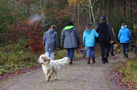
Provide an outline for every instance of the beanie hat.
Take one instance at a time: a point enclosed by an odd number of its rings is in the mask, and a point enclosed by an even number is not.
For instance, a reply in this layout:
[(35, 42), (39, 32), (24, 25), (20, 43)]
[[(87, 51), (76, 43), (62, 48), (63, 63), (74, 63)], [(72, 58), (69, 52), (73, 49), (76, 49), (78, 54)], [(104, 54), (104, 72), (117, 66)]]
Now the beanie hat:
[(91, 26), (93, 24), (90, 23), (88, 24), (87, 25), (87, 26)]
[(122, 26), (125, 26), (125, 23), (122, 23)]
[(104, 21), (106, 18), (106, 16), (101, 16), (100, 20)]
[(66, 25), (67, 26), (72, 26), (70, 25), (74, 26), (73, 25), (72, 21), (68, 21)]

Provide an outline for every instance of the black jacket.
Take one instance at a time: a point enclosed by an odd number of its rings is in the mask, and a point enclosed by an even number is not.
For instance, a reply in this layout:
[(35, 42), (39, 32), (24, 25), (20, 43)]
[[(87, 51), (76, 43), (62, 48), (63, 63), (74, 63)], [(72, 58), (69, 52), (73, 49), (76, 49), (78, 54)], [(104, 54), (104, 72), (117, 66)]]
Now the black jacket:
[(101, 42), (104, 41), (102, 42), (109, 41), (113, 40), (113, 35), (111, 27), (109, 24), (110, 23), (104, 22), (100, 23), (99, 23), (96, 28), (96, 31), (99, 33), (98, 42)]

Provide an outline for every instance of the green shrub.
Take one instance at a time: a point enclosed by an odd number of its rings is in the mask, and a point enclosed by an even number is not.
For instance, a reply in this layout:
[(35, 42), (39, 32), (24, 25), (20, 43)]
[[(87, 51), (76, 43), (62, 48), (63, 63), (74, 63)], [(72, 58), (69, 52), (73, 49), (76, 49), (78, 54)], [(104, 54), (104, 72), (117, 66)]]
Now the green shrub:
[(124, 61), (126, 60), (122, 60), (126, 63), (125, 64), (119, 65), (118, 70), (119, 74), (120, 72), (123, 77), (122, 81), (128, 85), (133, 86), (131, 87), (137, 88), (137, 84), (134, 83), (137, 83), (137, 58), (135, 58), (127, 62)]
[(4, 6), (6, 7), (2, 6), (0, 8), (0, 35), (1, 33), (0, 38), (0, 43), (4, 43), (5, 44), (6, 43), (5, 40), (6, 42), (5, 37), (5, 36), (1, 34), (6, 33), (7, 33), (8, 25), (12, 25), (16, 20), (16, 18), (12, 15), (9, 14), (13, 11), (7, 7), (9, 6)]
[(0, 75), (4, 73), (9, 72), (15, 71), (19, 69), (25, 68), (37, 65), (37, 58), (38, 58), (36, 54), (33, 54), (26, 50), (21, 50), (16, 46), (8, 45), (10, 46), (0, 47), (0, 65), (1, 63), (0, 68)]

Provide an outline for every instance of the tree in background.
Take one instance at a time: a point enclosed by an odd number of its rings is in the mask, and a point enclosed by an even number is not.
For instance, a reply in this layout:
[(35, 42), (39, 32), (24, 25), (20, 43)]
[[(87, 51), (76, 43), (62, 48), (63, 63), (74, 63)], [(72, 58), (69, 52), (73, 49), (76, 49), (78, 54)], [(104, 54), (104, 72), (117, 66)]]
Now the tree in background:
[[(71, 2), (71, 3), (76, 6), (75, 7), (73, 6), (74, 10), (73, 8), (72, 14), (73, 14), (72, 18), (75, 22), (77, 20), (76, 24), (78, 27), (80, 31), (81, 36), (82, 36), (83, 31), (85, 28), (84, 26), (88, 23), (90, 22), (93, 23), (94, 27), (95, 29), (95, 27), (99, 21), (101, 16), (104, 15), (106, 16), (108, 21), (114, 29), (116, 34), (116, 37), (118, 33), (122, 23), (124, 22), (128, 25), (128, 29), (129, 27), (132, 31), (132, 27), (133, 28), (131, 24), (132, 24), (132, 21), (134, 21), (136, 16), (135, 15), (132, 11), (133, 9), (136, 5), (132, 3), (137, 3), (136, 0), (86, 0), (81, 3), (80, 4), (79, 9), (78, 9), (78, 5), (74, 3), (76, 3), (77, 0), (74, 0), (75, 2)], [(77, 19), (78, 17), (76, 11), (76, 10), (80, 10), (79, 11), (79, 19)], [(69, 0), (72, 1), (73, 1), (73, 0)], [(131, 6), (132, 4), (132, 8)]]
[[(52, 0), (54, 1), (46, 0), (36, 0), (38, 1), (32, 0), (1, 0), (0, 7), (0, 14), (1, 12), (0, 20), (1, 18), (0, 23), (1, 24), (0, 27), (1, 31), (0, 32), (0, 44), (1, 46), (5, 44), (19, 44), (21, 42), (25, 40), (24, 38), (20, 38), (18, 37), (23, 35), (22, 34), (20, 33), (14, 35), (15, 38), (19, 38), (20, 41), (16, 42), (7, 42), (10, 41), (6, 38), (4, 40), (5, 36), (6, 35), (2, 33), (7, 33), (8, 36), (7, 35), (6, 37), (9, 37), (10, 39), (14, 38), (13, 37), (12, 35), (14, 31), (19, 31), (21, 32), (23, 28), (24, 30), (24, 24), (26, 30), (30, 30), (31, 34), (36, 31), (42, 30), (42, 34), (41, 37), (38, 33), (39, 38), (42, 37), (43, 37), (44, 32), (49, 29), (50, 25), (54, 24), (57, 25), (57, 31), (60, 35), (60, 33), (65, 24), (69, 19), (70, 17), (70, 13), (69, 13), (71, 9), (68, 5), (67, 0)], [(37, 52), (36, 48), (40, 45), (35, 43), (36, 46), (32, 45), (31, 49), (33, 52)], [(38, 23), (38, 27), (36, 29), (35, 24), (36, 23)], [(35, 38), (35, 40), (31, 40), (30, 42), (35, 41), (37, 40)], [(27, 37), (30, 38), (32, 38), (28, 36), (28, 34)], [(24, 34), (25, 37), (26, 35), (26, 34)], [(31, 28), (31, 29), (28, 28), (32, 27)], [(13, 31), (8, 31), (11, 30)], [(26, 24), (27, 22), (27, 26)], [(9, 36), (11, 36), (10, 38)], [(6, 43), (5, 42), (6, 40)], [(32, 48), (33, 47), (35, 48)]]
[(93, 23), (94, 27), (96, 26), (100, 19), (100, 16), (105, 15), (107, 16), (107, 20), (110, 22), (116, 33), (116, 35), (117, 35), (121, 25), (121, 23), (125, 22), (131, 30), (132, 28), (132, 23), (136, 23), (136, 13), (135, 15), (136, 9), (136, 5), (137, 1), (135, 0), (1, 0), (0, 3), (0, 35), (0, 45), (8, 43), (6, 42), (8, 41), (3, 38), (6, 37), (1, 34), (7, 32), (8, 28), (8, 26), (13, 26), (17, 23), (24, 22), (25, 19), (27, 21), (36, 16), (40, 17), (41, 21), (40, 22), (40, 27), (44, 32), (48, 29), (50, 25), (55, 24), (57, 25), (57, 31), (59, 35), (60, 35), (62, 28), (65, 25), (66, 21), (70, 20), (74, 21), (74, 22), (78, 29), (81, 36), (82, 37), (83, 32), (87, 23)]
[(80, 12), (80, 4), (84, 2), (86, 0), (68, 0), (69, 5), (74, 5), (74, 6), (78, 5), (78, 11), (77, 9), (78, 15), (77, 19), (78, 17), (78, 25), (77, 23), (79, 29), (79, 24)]

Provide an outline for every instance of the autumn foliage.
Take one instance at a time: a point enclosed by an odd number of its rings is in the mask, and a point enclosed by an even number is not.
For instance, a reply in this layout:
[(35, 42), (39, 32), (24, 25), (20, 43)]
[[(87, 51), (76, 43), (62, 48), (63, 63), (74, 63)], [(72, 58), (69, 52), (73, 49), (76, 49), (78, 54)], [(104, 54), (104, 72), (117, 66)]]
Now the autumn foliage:
[(63, 18), (68, 17), (69, 17), (71, 13), (69, 13), (72, 8), (71, 7), (67, 7), (64, 9), (59, 9), (61, 10), (58, 9), (59, 12), (56, 12), (55, 16), (56, 15), (57, 22), (58, 21)]
[(79, 4), (85, 1), (86, 0), (68, 0), (68, 2), (70, 5), (74, 5)]
[(25, 22), (20, 22), (22, 23), (18, 23), (13, 26), (9, 26), (8, 35), (6, 35), (8, 40), (9, 40), (10, 43), (17, 43), (15, 44), (19, 43), (22, 47), (28, 48), (31, 52), (36, 53), (41, 53), (43, 50), (42, 42), (43, 38), (43, 33), (41, 29), (40, 28), (40, 24), (37, 22), (36, 22), (32, 25), (28, 24)]

